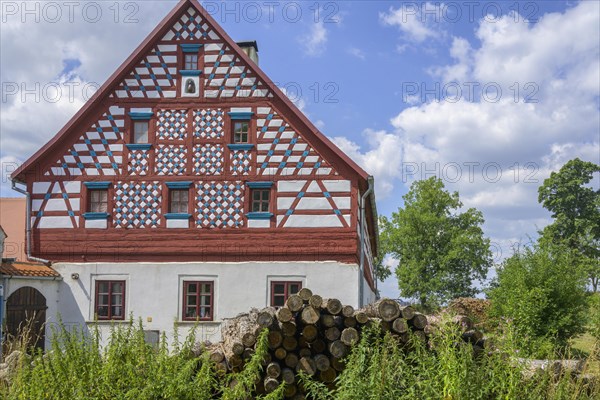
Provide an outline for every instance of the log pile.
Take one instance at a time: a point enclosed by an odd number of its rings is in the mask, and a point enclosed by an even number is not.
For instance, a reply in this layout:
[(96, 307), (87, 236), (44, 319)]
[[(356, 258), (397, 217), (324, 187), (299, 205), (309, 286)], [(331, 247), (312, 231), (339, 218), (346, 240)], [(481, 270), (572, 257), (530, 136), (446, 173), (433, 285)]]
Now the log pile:
[[(268, 393), (278, 388), (281, 382), (285, 382), (286, 398), (303, 398), (297, 380), (297, 374), (301, 371), (319, 381), (331, 386), (337, 376), (344, 368), (344, 358), (359, 340), (363, 327), (375, 323), (395, 337), (400, 345), (408, 343), (412, 334), (419, 340), (426, 342), (441, 321), (429, 318), (409, 306), (402, 307), (395, 300), (383, 299), (358, 310), (333, 298), (324, 298), (304, 287), (299, 293), (289, 296), (283, 308), (268, 307), (261, 310), (253, 309), (249, 312), (226, 321), (223, 326), (221, 343), (209, 346), (210, 359), (216, 363), (218, 369), (224, 372), (239, 372), (255, 352), (256, 340), (262, 330), (268, 329), (268, 354), (264, 364), (263, 377), (257, 386), (258, 393)], [(463, 340), (480, 347), (482, 339), (481, 333), (473, 329), (468, 318), (457, 318), (456, 323), (463, 327)]]

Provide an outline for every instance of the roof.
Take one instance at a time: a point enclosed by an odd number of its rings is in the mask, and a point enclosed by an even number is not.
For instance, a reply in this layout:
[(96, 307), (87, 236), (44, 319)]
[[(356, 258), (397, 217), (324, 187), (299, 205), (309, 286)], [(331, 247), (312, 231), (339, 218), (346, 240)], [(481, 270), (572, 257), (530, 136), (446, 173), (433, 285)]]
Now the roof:
[(8, 236), (6, 232), (4, 230), (0, 224), (0, 236), (4, 236), (2, 237), (7, 238)]
[(59, 278), (61, 275), (52, 268), (41, 263), (23, 262), (2, 260), (0, 267), (0, 275), (12, 276), (29, 277), (35, 278), (38, 277), (42, 277)]
[(11, 179), (21, 182), (26, 182), (25, 175), (29, 173), (36, 173), (35, 169), (40, 166), (40, 161), (56, 151), (69, 137), (78, 134), (79, 125), (84, 123), (96, 110), (99, 104), (103, 102), (153, 45), (177, 19), (183, 11), (190, 7), (194, 7), (219, 35), (235, 50), (237, 54), (259, 78), (267, 85), (274, 95), (273, 100), (284, 115), (294, 116), (292, 123), (302, 130), (303, 136), (308, 142), (318, 148), (322, 155), (330, 162), (337, 161), (345, 170), (358, 175), (362, 190), (366, 190), (368, 174), (357, 164), (334, 144), (310, 121), (260, 68), (249, 57), (232, 39), (206, 10), (195, 0), (181, 0), (177, 5), (158, 25), (100, 88), (56, 135), (50, 141), (27, 160), (11, 175)]

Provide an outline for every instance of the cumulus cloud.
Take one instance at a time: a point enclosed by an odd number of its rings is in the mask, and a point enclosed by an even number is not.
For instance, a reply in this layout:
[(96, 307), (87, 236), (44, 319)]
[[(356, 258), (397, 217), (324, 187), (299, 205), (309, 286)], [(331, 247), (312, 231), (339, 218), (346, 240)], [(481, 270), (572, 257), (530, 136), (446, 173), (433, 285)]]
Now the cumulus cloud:
[[(581, 2), (561, 13), (546, 14), (534, 25), (507, 14), (491, 23), (482, 18), (475, 31), (478, 43), (472, 43), (461, 37), (454, 37), (449, 52), (454, 62), (433, 67), (429, 71), (442, 87), (450, 83), (464, 90), (459, 97), (438, 101), (420, 98), (420, 105), (413, 96), (413, 104), (390, 119), (392, 129), (388, 132), (379, 131), (374, 137), (385, 138), (371, 143), (369, 148), (361, 149), (355, 145), (336, 142), (377, 178), (383, 186), (378, 195), (380, 199), (397, 186), (434, 175), (440, 176), (450, 190), (459, 190), (465, 207), (475, 207), (482, 210), (486, 219), (485, 232), (498, 247), (502, 257), (510, 255), (511, 243), (527, 239), (550, 222), (550, 215), (537, 203), (537, 189), (552, 171), (556, 171), (567, 161), (576, 157), (600, 163), (600, 119), (598, 94), (600, 90), (600, 5), (596, 2)], [(425, 25), (401, 25), (398, 21), (407, 17), (393, 9), (384, 19), (385, 23), (398, 26), (418, 41), (433, 37), (434, 33)], [(465, 93), (469, 86), (475, 85), (470, 97)], [(497, 93), (481, 90), (486, 86), (496, 89)], [(396, 146), (397, 152), (389, 151), (390, 142)]]
[(321, 21), (312, 24), (308, 33), (300, 37), (299, 41), (303, 48), (304, 52), (307, 56), (314, 57), (320, 56), (325, 51), (328, 38), (328, 32), (324, 25), (324, 23), (321, 19)]
[(365, 152), (361, 152), (360, 146), (344, 137), (333, 137), (332, 141), (364, 169), (377, 178), (375, 181), (377, 196), (384, 199), (393, 189), (393, 183), (395, 179), (400, 177), (401, 171), (401, 162), (402, 158), (400, 152), (402, 148), (401, 138), (394, 134), (383, 131), (376, 131), (367, 129), (362, 133), (368, 147)]
[[(168, 11), (173, 7), (173, 3), (136, 3), (134, 8), (116, 10), (113, 4), (100, 2), (91, 7), (74, 4), (69, 7), (61, 3), (50, 3), (37, 2), (29, 4), (19, 3), (3, 8), (2, 22), (2, 56), (0, 60), (0, 80), (2, 84), (2, 100), (0, 104), (0, 157), (3, 163), (2, 196), (16, 195), (9, 190), (6, 175), (10, 174), (4, 166), (12, 167), (13, 163), (25, 161), (36, 150), (53, 137), (118, 66), (122, 63)], [(100, 7), (100, 14), (95, 14), (95, 7)], [(24, 13), (25, 8), (31, 12)]]
[(397, 8), (392, 7), (385, 13), (379, 13), (380, 20), (384, 25), (397, 27), (402, 33), (405, 40), (417, 43), (422, 43), (429, 39), (436, 39), (443, 36), (443, 32), (439, 26), (440, 4), (427, 2), (420, 5), (416, 3), (406, 3)]

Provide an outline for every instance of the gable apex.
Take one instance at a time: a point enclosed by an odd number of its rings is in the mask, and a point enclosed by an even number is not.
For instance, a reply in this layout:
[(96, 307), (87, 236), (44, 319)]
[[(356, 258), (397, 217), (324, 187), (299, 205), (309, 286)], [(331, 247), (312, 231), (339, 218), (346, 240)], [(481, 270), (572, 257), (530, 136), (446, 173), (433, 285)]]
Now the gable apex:
[[(366, 189), (368, 174), (330, 141), (326, 136), (322, 134), (267, 76), (250, 57), (220, 26), (202, 7), (196, 0), (181, 0), (89, 100), (53, 138), (26, 161), (11, 175), (11, 179), (21, 182), (26, 182), (26, 176), (31, 173), (38, 173), (39, 166), (45, 163), (48, 158), (62, 149), (66, 149), (80, 136), (83, 129), (87, 129), (114, 97), (122, 97), (118, 95), (127, 78), (149, 54), (158, 52), (157, 43), (162, 40), (200, 40), (204, 38), (221, 40), (257, 79), (259, 85), (263, 85), (264, 89), (252, 87), (257, 92), (268, 91), (268, 97), (278, 111), (299, 131), (309, 144), (313, 147), (343, 175), (349, 178), (357, 179), (362, 190)], [(147, 93), (138, 97), (151, 98)], [(234, 89), (240, 91), (244, 89), (238, 86)], [(163, 88), (156, 88), (157, 93)]]

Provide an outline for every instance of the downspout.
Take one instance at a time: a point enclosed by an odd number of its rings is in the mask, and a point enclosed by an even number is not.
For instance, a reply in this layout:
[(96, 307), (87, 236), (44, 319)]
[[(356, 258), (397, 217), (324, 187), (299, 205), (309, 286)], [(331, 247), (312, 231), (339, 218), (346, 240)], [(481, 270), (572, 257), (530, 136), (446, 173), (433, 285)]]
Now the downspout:
[(364, 301), (363, 289), (364, 283), (364, 255), (365, 251), (364, 246), (364, 236), (366, 220), (365, 215), (365, 208), (366, 198), (373, 192), (374, 186), (374, 179), (372, 175), (367, 178), (368, 184), (368, 188), (366, 192), (362, 194), (360, 202), (360, 220), (359, 243), (360, 248), (359, 269), (359, 274), (358, 278), (359, 282), (359, 301), (358, 306), (362, 308)]
[[(375, 256), (379, 256), (378, 255), (377, 249), (379, 249), (379, 236), (378, 217), (376, 201), (375, 196), (375, 191), (373, 190), (370, 195), (370, 201), (372, 213), (372, 217), (374, 222), (374, 228), (375, 232), (374, 236), (375, 242), (375, 253), (374, 251)], [(373, 279), (375, 287), (376, 299), (379, 300), (380, 298), (378, 287), (378, 281), (377, 272), (373, 269)]]
[(45, 259), (34, 257), (31, 254), (31, 198), (30, 193), (25, 190), (21, 189), (16, 186), (16, 181), (12, 179), (12, 189), (26, 196), (26, 256), (28, 261), (33, 261), (48, 264), (51, 262)]

